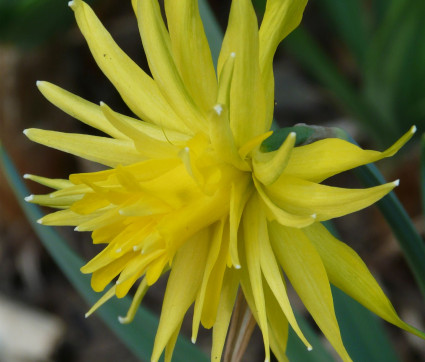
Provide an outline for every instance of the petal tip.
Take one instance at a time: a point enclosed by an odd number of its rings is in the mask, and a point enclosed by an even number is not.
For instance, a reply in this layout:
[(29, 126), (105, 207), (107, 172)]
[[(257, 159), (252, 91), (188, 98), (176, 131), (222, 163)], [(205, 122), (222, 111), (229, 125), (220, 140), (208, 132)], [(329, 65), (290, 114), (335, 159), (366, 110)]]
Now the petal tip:
[(77, 225), (74, 229), (74, 231), (80, 231), (79, 227)]
[(76, 4), (74, 0), (68, 2), (68, 6), (71, 8), (74, 8)]
[(23, 177), (25, 179), (30, 179), (31, 177), (31, 175), (29, 174), (24, 174)]
[(223, 109), (222, 105), (218, 104), (213, 107), (214, 110), (217, 114), (218, 115), (220, 116), (223, 110)]
[(393, 184), (393, 185), (397, 187), (398, 186), (400, 185), (400, 179), (398, 179), (394, 181)]
[(41, 225), (43, 225), (43, 219), (41, 218), (36, 221), (36, 222)]
[(417, 131), (417, 127), (414, 125), (413, 125), (410, 130), (411, 134), (413, 134)]
[(241, 269), (241, 265), (237, 264), (233, 267), (235, 267), (235, 269)]
[(312, 346), (308, 346), (307, 349), (310, 353), (313, 349), (313, 347)]
[(27, 202), (29, 202), (33, 200), (34, 199), (34, 195), (30, 195), (28, 196), (27, 196), (23, 199)]

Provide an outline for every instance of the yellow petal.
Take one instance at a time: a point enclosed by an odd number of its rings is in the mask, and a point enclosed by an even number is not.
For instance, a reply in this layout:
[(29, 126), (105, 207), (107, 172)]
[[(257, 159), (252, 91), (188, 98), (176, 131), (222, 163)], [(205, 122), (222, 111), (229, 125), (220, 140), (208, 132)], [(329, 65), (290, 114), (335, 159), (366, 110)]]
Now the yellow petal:
[(331, 283), (339, 288), (377, 315), (389, 322), (401, 328), (424, 339), (424, 334), (401, 320), (395, 311), (392, 305), (364, 263), (354, 250), (331, 235), (321, 223), (316, 223), (302, 230), (315, 247), (322, 259)]
[(273, 118), (274, 102), (275, 99), (274, 94), (273, 59), (277, 47), (280, 43), (293, 29), (297, 27), (301, 20), (304, 9), (308, 0), (268, 0), (266, 4), (266, 8), (259, 32), (259, 51), (260, 67), (265, 91), (266, 107), (266, 120), (270, 122)]
[(286, 355), (286, 350), (288, 338), (289, 326), (287, 319), (274, 295), (270, 289), (266, 282), (264, 287), (266, 306), (268, 320), (270, 341), (271, 348), (275, 356), (279, 362), (287, 362), (289, 361)]
[(232, 131), (231, 132), (228, 116), (228, 108), (224, 105), (216, 104), (210, 113), (209, 132), (211, 142), (217, 155), (220, 159), (229, 163), (241, 170), (246, 171), (250, 170), (249, 165), (242, 159), (234, 142)]
[(351, 360), (342, 342), (339, 327), (335, 315), (333, 301), (329, 282), (326, 271), (319, 254), (309, 240), (301, 230), (285, 227), (274, 222), (270, 224), (270, 232), (272, 245), (276, 256), (280, 263), (285, 273), (305, 306), (319, 327), (340, 356), (345, 361), (351, 361)]
[(28, 179), (32, 181), (36, 182), (40, 184), (57, 190), (66, 188), (70, 186), (72, 186), (72, 184), (69, 180), (63, 179), (52, 179), (44, 177), (34, 175), (30, 174), (25, 174), (23, 177), (24, 179)]
[(93, 272), (91, 280), (91, 286), (95, 292), (103, 291), (103, 290), (112, 280), (114, 278), (122, 271), (128, 262), (130, 260), (134, 257), (134, 253), (130, 252), (115, 260), (110, 263), (104, 267)]
[(179, 335), (182, 323), (181, 321), (180, 324), (176, 327), (174, 332), (170, 338), (165, 348), (165, 351), (164, 362), (172, 362), (173, 352)]
[(251, 181), (247, 178), (243, 178), (238, 183), (234, 183), (231, 185), (230, 208), (229, 212), (230, 234), (230, 242), (229, 249), (232, 263), (235, 268), (240, 268), (240, 263), (238, 255), (238, 236), (239, 226), (243, 211), (247, 202), (251, 195), (253, 190), (252, 188)]
[(208, 283), (210, 276), (215, 265), (220, 252), (223, 235), (224, 222), (221, 221), (210, 227), (212, 231), (211, 241), (205, 266), (205, 269), (200, 289), (196, 299), (192, 323), (192, 338), (191, 336), (192, 343), (195, 343), (196, 341), (199, 329), (199, 326), (204, 305), (209, 303), (209, 301), (205, 299)]
[(211, 353), (211, 361), (220, 361), (232, 313), (235, 302), (236, 296), (238, 290), (239, 280), (238, 274), (235, 269), (226, 269), (223, 279), (223, 286), (221, 291), (219, 307), (218, 308), (216, 321), (213, 328), (213, 339)]
[(171, 52), (171, 48), (169, 35), (165, 27), (157, 0), (139, 0), (137, 9), (139, 29), (150, 69), (154, 78), (164, 97), (187, 127), (192, 132), (202, 130), (202, 126), (206, 124), (206, 119), (196, 106), (193, 100), (189, 94), (182, 80), (174, 62)]
[(270, 362), (270, 352), (267, 316), (265, 302), (262, 279), (262, 274), (260, 260), (260, 244), (267, 235), (267, 222), (265, 216), (261, 211), (261, 205), (257, 196), (254, 194), (247, 203), (243, 216), (244, 243), (246, 256), (246, 267), (248, 271), (254, 301), (258, 316), (258, 323), (262, 333), (266, 356), (265, 360)]
[(72, 154), (107, 166), (114, 167), (120, 164), (125, 165), (140, 162), (143, 158), (134, 147), (133, 143), (130, 141), (80, 134), (75, 134), (37, 129), (27, 129), (23, 132), (30, 140), (58, 150)]
[[(292, 310), (287, 293), (283, 277), (270, 244), (269, 237), (267, 229), (267, 225), (263, 225), (263, 234), (258, 238), (262, 241), (259, 244), (259, 252), (261, 269), (264, 277), (278, 304), (280, 308), (283, 312), (286, 318), (298, 336), (307, 347), (309, 349), (313, 348), (311, 346), (304, 336), (299, 327)], [(261, 208), (258, 208), (258, 217), (263, 219), (265, 224), (266, 222), (265, 215)]]
[(316, 214), (316, 221), (321, 221), (342, 216), (362, 209), (369, 206), (377, 201), (391, 191), (394, 187), (398, 185), (398, 181), (378, 186), (365, 189), (348, 189), (328, 186), (319, 184), (288, 176), (280, 178), (277, 182), (265, 188), (267, 194), (275, 204), (291, 213), (305, 215)]
[(240, 147), (253, 138), (269, 130), (270, 124), (266, 123), (265, 114), (265, 101), (264, 90), (261, 78), (259, 65), (258, 22), (251, 0), (238, 0), (232, 2), (228, 26), (224, 39), (222, 49), (220, 53), (218, 70), (220, 75), (223, 65), (231, 53), (235, 53), (235, 63), (233, 73), (230, 95), (230, 123), (234, 136), (237, 147)]
[(95, 303), (85, 315), (86, 319), (87, 318), (92, 314), (99, 308), (109, 300), (115, 295), (115, 285), (114, 285)]
[(125, 136), (109, 123), (100, 110), (99, 106), (69, 92), (55, 85), (45, 81), (38, 81), (37, 86), (43, 95), (52, 103), (66, 113), (73, 117), (90, 126), (100, 130), (115, 138), (124, 139), (128, 138)]
[(217, 99), (216, 104), (223, 104), (229, 107), (230, 103), (230, 95), (231, 83), (233, 75), (234, 66), (236, 53), (230, 53), (230, 54), (224, 64), (220, 74), (217, 95)]
[(75, 202), (76, 202), (83, 197), (80, 195), (71, 196), (67, 196), (56, 198), (51, 197), (49, 193), (46, 195), (32, 195), (25, 197), (25, 201), (36, 204), (50, 207), (55, 208), (68, 208)]
[(86, 40), (96, 62), (100, 68), (113, 84), (129, 107), (135, 114), (144, 120), (150, 122), (172, 129), (190, 132), (178, 118), (165, 100), (154, 81), (129, 58), (117, 45), (88, 5), (80, 0), (73, 0), (71, 6), (74, 11), (78, 25)]
[(167, 23), (170, 35), (173, 57), (182, 79), (189, 93), (199, 107), (205, 112), (211, 108), (215, 101), (217, 85), (216, 77), (210, 50), (202, 22), (199, 12), (197, 0), (185, 0), (181, 1), (169, 0), (165, 0), (165, 8), (167, 19)]
[(359, 166), (378, 161), (383, 158), (392, 156), (412, 137), (416, 130), (414, 125), (410, 130), (403, 135), (400, 139), (384, 152), (380, 152), (371, 150), (363, 150), (359, 147), (349, 142), (340, 139), (332, 138), (317, 141), (310, 144), (294, 148), (290, 159), (284, 173), (293, 176), (317, 182), (320, 182), (327, 178), (336, 174)]
[(295, 144), (296, 136), (296, 132), (291, 132), (287, 137), (278, 150), (264, 153), (258, 149), (253, 156), (253, 167), (255, 176), (259, 181), (265, 185), (269, 185), (276, 181), (279, 177), (289, 161), (292, 150)]
[(282, 225), (299, 228), (304, 227), (310, 225), (315, 221), (316, 215), (312, 214), (308, 215), (299, 215), (292, 213), (286, 211), (277, 205), (266, 193), (263, 189), (263, 187), (254, 177), (253, 179), (257, 191), (267, 210), (267, 215), (269, 220), (275, 220)]
[(66, 210), (61, 210), (47, 215), (37, 221), (39, 223), (43, 225), (56, 226), (74, 226), (78, 225), (83, 222), (85, 222), (93, 218), (93, 215), (81, 215), (74, 212), (68, 209)]
[(131, 304), (126, 316), (124, 317), (119, 316), (118, 318), (120, 323), (122, 324), (126, 324), (131, 323), (134, 319), (134, 318), (143, 299), (149, 288), (147, 284), (146, 279), (143, 279), (140, 283), (134, 296)]
[(115, 112), (105, 104), (101, 103), (100, 107), (106, 119), (117, 129), (133, 141), (137, 150), (145, 158), (176, 158), (178, 151), (178, 147), (173, 145), (167, 140), (163, 141), (153, 138), (141, 130), (123, 117), (120, 117), (119, 113)]
[(164, 348), (172, 337), (175, 330), (180, 324), (187, 310), (194, 301), (199, 289), (202, 279), (209, 245), (208, 240), (208, 230), (204, 230), (199, 233), (188, 240), (178, 251), (174, 259), (167, 285), (162, 308), (159, 325), (151, 358), (152, 361), (158, 361)]

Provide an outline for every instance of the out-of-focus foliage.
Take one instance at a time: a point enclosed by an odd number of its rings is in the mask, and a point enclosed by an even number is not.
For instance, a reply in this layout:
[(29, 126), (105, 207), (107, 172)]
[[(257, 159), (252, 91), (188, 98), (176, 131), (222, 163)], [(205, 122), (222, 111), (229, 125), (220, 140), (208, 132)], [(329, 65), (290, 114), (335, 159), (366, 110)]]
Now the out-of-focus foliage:
[[(0, 43), (8, 43), (25, 48), (30, 48), (39, 45), (48, 40), (52, 37), (59, 34), (75, 23), (73, 14), (69, 9), (67, 5), (68, 0), (0, 0)], [(94, 1), (86, 1), (90, 3)]]
[(371, 132), (377, 141), (388, 144), (412, 124), (416, 124), (421, 132), (425, 131), (425, 28), (422, 23), (425, 18), (425, 0), (318, 0), (314, 3), (320, 10), (326, 24), (330, 26), (329, 37), (341, 41), (342, 49), (350, 56), (355, 68), (355, 75), (350, 79), (339, 70), (337, 61), (331, 58), (320, 45), (314, 34), (309, 32), (303, 27), (292, 34), (285, 43), (294, 56), (304, 65), (306, 70), (315, 77), (327, 88), (367, 131)]

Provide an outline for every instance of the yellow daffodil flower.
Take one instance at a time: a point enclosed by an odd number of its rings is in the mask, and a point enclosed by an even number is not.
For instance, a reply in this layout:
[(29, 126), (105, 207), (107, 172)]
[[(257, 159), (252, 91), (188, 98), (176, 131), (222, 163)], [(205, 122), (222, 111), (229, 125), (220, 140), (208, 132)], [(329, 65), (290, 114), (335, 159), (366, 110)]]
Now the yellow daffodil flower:
[(240, 287), (261, 330), (264, 342), (266, 360), (270, 361), (270, 347), (280, 362), (286, 360), (285, 350), (289, 324), (309, 350), (310, 345), (299, 328), (288, 298), (284, 275), (288, 278), (312, 317), (343, 360), (350, 361), (341, 339), (330, 288), (332, 283), (385, 320), (415, 334), (420, 333), (402, 321), (365, 265), (353, 250), (333, 237), (320, 222), (365, 208), (383, 197), (397, 185), (398, 181), (367, 189), (346, 189), (327, 186), (320, 183), (335, 174), (394, 155), (414, 133), (414, 127), (385, 152), (365, 150), (341, 139), (331, 138), (296, 146), (296, 133), (291, 133), (276, 151), (265, 152), (261, 145), (271, 134), (274, 100), (273, 56), (280, 41), (300, 23), (307, 0), (268, 0), (260, 30), (251, 0), (233, 0), (227, 29), (215, 71), (196, 0), (165, 0), (166, 28), (157, 0), (132, 0), (152, 77), (145, 73), (120, 49), (87, 4), (80, 0), (69, 3), (96, 62), (118, 91), (135, 116), (119, 114), (103, 103), (96, 105), (45, 81), (37, 82), (38, 88), (48, 100), (78, 120), (103, 132), (105, 136), (72, 134), (36, 129), (24, 130), (30, 140), (107, 166), (104, 171), (69, 175), (69, 179), (49, 179), (32, 175), (25, 177), (55, 189), (49, 195), (29, 195), (27, 201), (60, 209), (38, 221), (45, 225), (73, 225), (77, 231), (91, 231), (94, 244), (105, 244), (105, 248), (82, 268), (82, 273), (92, 273), (91, 285), (95, 291), (101, 292), (115, 279), (114, 283), (88, 314), (113, 297), (123, 298), (134, 284), (139, 283), (128, 316), (119, 319), (124, 323), (130, 322), (149, 287), (169, 272), (159, 325), (152, 354), (152, 361), (157, 361), (164, 350), (169, 362), (184, 317), (190, 306), (194, 304), (192, 341), (196, 341), (200, 322), (206, 328), (213, 328), (212, 360), (220, 360), (237, 292)]

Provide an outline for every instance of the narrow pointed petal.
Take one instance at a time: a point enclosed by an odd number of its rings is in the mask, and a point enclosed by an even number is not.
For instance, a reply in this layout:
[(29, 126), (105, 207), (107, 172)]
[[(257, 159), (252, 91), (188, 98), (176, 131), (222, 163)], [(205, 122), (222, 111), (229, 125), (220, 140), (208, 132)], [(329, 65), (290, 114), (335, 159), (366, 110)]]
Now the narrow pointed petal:
[(208, 42), (204, 30), (198, 7), (198, 0), (185, 0), (181, 1), (169, 0), (165, 0), (165, 6), (168, 28), (170, 35), (173, 57), (182, 79), (189, 93), (199, 108), (205, 112), (211, 108), (215, 101), (217, 89), (217, 82), (214, 67)]
[[(264, 231), (263, 235), (260, 235), (259, 252), (261, 269), (265, 279), (273, 294), (278, 302), (279, 307), (283, 312), (286, 318), (295, 332), (309, 350), (312, 348), (310, 344), (306, 339), (300, 329), (295, 318), (287, 293), (283, 277), (279, 269), (279, 267), (269, 241), (269, 235), (265, 224), (262, 229)], [(264, 223), (267, 223), (264, 213), (260, 208), (257, 213), (260, 213)]]
[(270, 124), (266, 124), (265, 115), (265, 101), (264, 90), (260, 74), (259, 59), (258, 21), (254, 10), (250, 0), (237, 0), (232, 2), (228, 25), (219, 59), (219, 75), (224, 64), (232, 52), (235, 53), (235, 62), (232, 80), (230, 99), (230, 118), (231, 126), (235, 139), (236, 144), (239, 148), (254, 137), (264, 133), (269, 130)]
[(349, 247), (332, 236), (321, 223), (316, 223), (302, 230), (315, 247), (322, 259), (328, 275), (330, 282), (377, 315), (389, 322), (401, 328), (424, 339), (424, 334), (401, 320), (395, 311), (394, 308), (364, 263), (354, 250)]
[(164, 97), (192, 133), (202, 129), (206, 122), (204, 115), (199, 110), (187, 90), (173, 60), (171, 49), (170, 38), (163, 21), (158, 2), (155, 0), (139, 0), (137, 9), (139, 29), (151, 72)]
[(237, 148), (234, 142), (232, 131), (231, 132), (228, 116), (228, 109), (226, 105), (216, 104), (210, 113), (209, 132), (212, 144), (216, 153), (222, 160), (227, 162), (239, 169), (246, 171), (250, 170), (249, 166), (240, 156)]
[(230, 232), (230, 241), (229, 250), (232, 263), (234, 267), (238, 269), (241, 265), (239, 260), (238, 251), (238, 234), (239, 226), (243, 211), (247, 202), (250, 197), (252, 193), (250, 186), (250, 179), (243, 179), (238, 183), (231, 185), (230, 208), (229, 214)]
[(89, 47), (96, 62), (100, 68), (113, 84), (129, 107), (135, 114), (144, 120), (150, 122), (169, 128), (178, 130), (189, 131), (172, 110), (164, 99), (153, 79), (137, 66), (117, 45), (96, 16), (93, 11), (87, 4), (80, 0), (74, 0), (71, 7), (74, 11), (78, 25), (87, 42)]
[(228, 329), (239, 285), (239, 276), (235, 269), (227, 268), (223, 278), (223, 286), (221, 292), (216, 321), (213, 328), (213, 339), (211, 353), (211, 361), (220, 361), (227, 334)]
[(291, 132), (278, 150), (264, 153), (259, 150), (255, 151), (253, 157), (253, 167), (256, 178), (263, 184), (267, 186), (276, 181), (279, 177), (289, 161), (291, 153), (296, 141), (296, 132)]
[(109, 289), (90, 309), (85, 315), (86, 319), (87, 318), (91, 315), (99, 308), (109, 300), (115, 295), (115, 285)]
[(180, 325), (177, 326), (173, 334), (170, 339), (165, 348), (165, 351), (164, 362), (172, 362), (172, 358), (174, 349), (179, 335), (182, 323), (181, 321)]
[(103, 132), (115, 138), (128, 139), (107, 121), (98, 106), (55, 85), (44, 81), (38, 81), (37, 86), (43, 95), (52, 103), (66, 113), (82, 122)]
[[(132, 141), (114, 139), (110, 138), (94, 136), (82, 134), (75, 134), (37, 129), (28, 129), (23, 132), (30, 140), (61, 151), (69, 153), (106, 166), (114, 167), (120, 164), (124, 165), (141, 162), (143, 158), (136, 150)], [(108, 150), (107, 154), (104, 150)]]
[(69, 180), (63, 179), (53, 179), (35, 175), (30, 174), (26, 174), (22, 177), (25, 179), (28, 179), (32, 181), (36, 182), (40, 184), (56, 190), (67, 188), (67, 187), (72, 186), (72, 184)]
[(212, 234), (210, 246), (205, 266), (205, 269), (200, 289), (196, 299), (194, 310), (193, 320), (192, 325), (192, 342), (195, 343), (197, 338), (202, 312), (205, 304), (209, 304), (209, 301), (205, 299), (209, 279), (212, 271), (219, 255), (223, 234), (223, 230), (224, 224), (222, 221), (215, 225), (211, 226)]
[(230, 54), (224, 64), (222, 70), (220, 74), (217, 95), (217, 99), (216, 104), (223, 104), (228, 107), (230, 104), (230, 97), (231, 83), (233, 75), (236, 53), (230, 53)]
[(105, 104), (101, 102), (100, 108), (105, 117), (114, 127), (133, 141), (136, 148), (142, 156), (150, 159), (161, 158), (176, 158), (179, 148), (166, 141), (162, 141), (152, 138), (152, 137), (136, 127), (118, 114)]
[(147, 284), (145, 277), (140, 283), (134, 296), (132, 302), (128, 311), (125, 317), (119, 317), (119, 322), (122, 324), (126, 324), (131, 323), (134, 319), (134, 318), (143, 299), (149, 288)]
[(319, 184), (288, 176), (283, 176), (277, 182), (265, 188), (267, 194), (275, 204), (291, 213), (305, 215), (315, 214), (317, 221), (321, 221), (342, 216), (362, 209), (369, 206), (382, 198), (398, 185), (398, 181), (393, 182), (378, 186), (364, 189), (348, 189), (328, 186)]
[(266, 8), (259, 32), (259, 60), (264, 88), (266, 103), (266, 121), (271, 122), (273, 118), (274, 102), (275, 98), (274, 93), (273, 58), (280, 41), (299, 25), (307, 0), (268, 0), (266, 4)]
[(194, 301), (198, 292), (201, 283), (209, 245), (208, 241), (208, 231), (203, 231), (188, 240), (178, 251), (174, 259), (164, 298), (159, 325), (155, 340), (151, 361), (158, 361), (161, 354), (167, 344), (172, 337), (175, 330), (181, 323), (187, 310)]
[(300, 215), (288, 212), (283, 209), (276, 204), (266, 193), (263, 189), (263, 186), (254, 178), (253, 178), (257, 191), (267, 210), (267, 215), (269, 220), (276, 220), (279, 224), (287, 226), (301, 228), (310, 225), (315, 221), (316, 217), (317, 216), (313, 214), (309, 215), (308, 214)]
[(263, 238), (267, 236), (267, 223), (263, 213), (261, 213), (261, 204), (256, 195), (252, 195), (245, 208), (243, 219), (244, 242), (246, 257), (246, 267), (248, 271), (253, 296), (255, 305), (258, 315), (258, 323), (262, 332), (266, 356), (266, 361), (270, 361), (270, 352), (267, 317), (262, 278), (262, 273), (259, 255), (261, 251), (259, 242), (263, 242)]
[(359, 147), (349, 142), (335, 138), (320, 140), (310, 144), (294, 148), (290, 159), (284, 173), (293, 176), (316, 182), (320, 182), (338, 173), (388, 157), (392, 156), (412, 137), (416, 130), (415, 125), (408, 131), (402, 137), (389, 148), (383, 152), (368, 150), (363, 150)]
[(54, 208), (68, 208), (75, 202), (76, 202), (82, 198), (82, 195), (63, 196), (65, 197), (55, 198), (51, 197), (49, 193), (46, 195), (31, 195), (25, 198), (25, 201), (37, 204)]
[(274, 251), (285, 273), (305, 306), (321, 330), (344, 361), (351, 361), (342, 341), (338, 324), (336, 319), (330, 286), (326, 271), (319, 254), (309, 240), (301, 230), (285, 227), (275, 223), (270, 223), (271, 240)]

